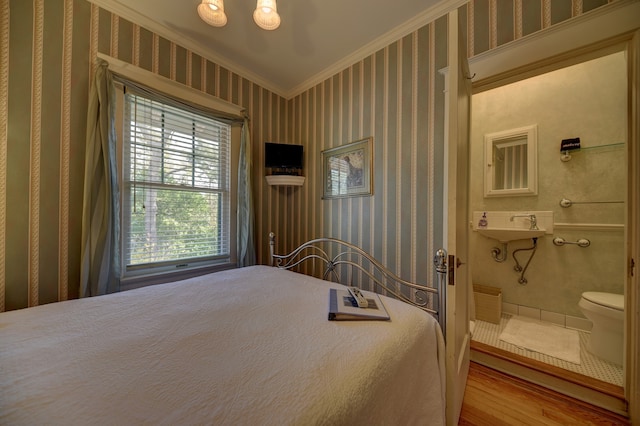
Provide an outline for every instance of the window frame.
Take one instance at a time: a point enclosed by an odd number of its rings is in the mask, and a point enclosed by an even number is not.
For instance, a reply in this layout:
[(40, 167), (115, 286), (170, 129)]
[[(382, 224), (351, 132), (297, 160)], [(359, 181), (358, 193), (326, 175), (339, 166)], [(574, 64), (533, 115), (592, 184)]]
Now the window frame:
[[(188, 278), (204, 274), (237, 267), (237, 176), (242, 122), (234, 121), (231, 124), (229, 178), (230, 183), (229, 194), (229, 255), (205, 260), (191, 260), (187, 266), (172, 265), (159, 265), (152, 267), (143, 267), (135, 266), (128, 268), (124, 262), (125, 258), (124, 250), (125, 244), (124, 238), (125, 228), (121, 226), (118, 242), (120, 248), (121, 280), (121, 286), (123, 290)], [(117, 81), (113, 83), (116, 90), (116, 100), (115, 123), (117, 144), (118, 183), (121, 189), (120, 194), (120, 213), (121, 224), (124, 224), (124, 199), (126, 195), (124, 189), (125, 121), (125, 85)], [(154, 87), (153, 82), (145, 81), (145, 85), (150, 89), (166, 96), (166, 92)], [(188, 88), (183, 86), (184, 97), (178, 100), (184, 102), (190, 102)], [(161, 83), (165, 84), (174, 82), (168, 80)], [(158, 79), (165, 79), (162, 77), (153, 75)]]

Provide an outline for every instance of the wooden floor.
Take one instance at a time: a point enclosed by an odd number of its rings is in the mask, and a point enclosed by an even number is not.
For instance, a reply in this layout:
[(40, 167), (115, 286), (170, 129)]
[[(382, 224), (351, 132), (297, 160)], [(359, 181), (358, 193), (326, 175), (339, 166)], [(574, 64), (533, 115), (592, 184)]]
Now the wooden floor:
[(472, 362), (467, 382), (459, 425), (469, 426), (534, 425), (630, 425), (629, 421), (621, 416), (522, 380)]
[(511, 363), (533, 370), (538, 371), (550, 376), (558, 378), (571, 383), (579, 384), (622, 401), (624, 400), (624, 389), (620, 386), (615, 385), (590, 377), (547, 364), (540, 361), (503, 350), (480, 342), (472, 341), (471, 346), (471, 350), (476, 353), (486, 354), (494, 358), (505, 360)]

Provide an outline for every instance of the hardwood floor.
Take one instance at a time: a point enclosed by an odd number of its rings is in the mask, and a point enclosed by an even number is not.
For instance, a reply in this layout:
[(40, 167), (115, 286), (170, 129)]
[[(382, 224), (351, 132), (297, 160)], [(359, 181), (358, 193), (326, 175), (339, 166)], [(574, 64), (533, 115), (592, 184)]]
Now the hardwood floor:
[(480, 364), (493, 368), (535, 383), (546, 383), (548, 388), (566, 395), (582, 395), (581, 400), (602, 407), (606, 407), (611, 411), (617, 413), (625, 412), (628, 408), (624, 395), (624, 389), (619, 386), (535, 360), (531, 358), (518, 355), (480, 342), (471, 341), (471, 359)]
[(459, 426), (539, 425), (630, 425), (629, 421), (621, 416), (550, 390), (472, 362), (466, 387)]

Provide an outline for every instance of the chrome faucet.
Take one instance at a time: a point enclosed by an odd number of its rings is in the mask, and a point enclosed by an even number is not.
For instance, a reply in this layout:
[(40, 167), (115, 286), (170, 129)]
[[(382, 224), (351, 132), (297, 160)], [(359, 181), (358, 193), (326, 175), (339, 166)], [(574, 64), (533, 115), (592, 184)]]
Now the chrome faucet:
[(537, 225), (537, 219), (535, 214), (519, 214), (511, 216), (510, 221), (513, 222), (515, 217), (524, 217), (530, 220), (530, 230), (537, 230), (539, 229)]

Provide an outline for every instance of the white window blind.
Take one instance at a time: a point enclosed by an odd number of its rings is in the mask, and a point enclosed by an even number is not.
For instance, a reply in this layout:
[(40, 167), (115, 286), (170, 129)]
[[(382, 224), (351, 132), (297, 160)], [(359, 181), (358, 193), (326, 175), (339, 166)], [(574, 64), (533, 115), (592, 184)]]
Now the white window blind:
[(125, 94), (123, 204), (123, 257), (127, 269), (145, 269), (157, 266), (185, 266), (192, 262), (228, 258), (230, 249), (230, 162), (231, 126), (226, 122), (214, 119), (130, 92)]

